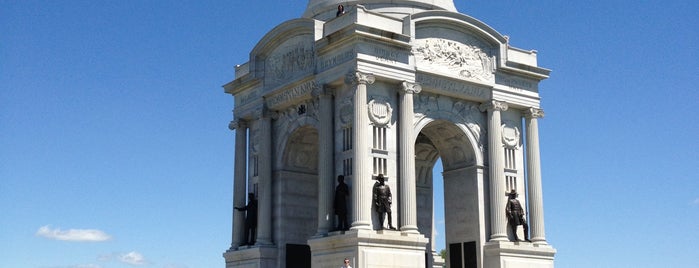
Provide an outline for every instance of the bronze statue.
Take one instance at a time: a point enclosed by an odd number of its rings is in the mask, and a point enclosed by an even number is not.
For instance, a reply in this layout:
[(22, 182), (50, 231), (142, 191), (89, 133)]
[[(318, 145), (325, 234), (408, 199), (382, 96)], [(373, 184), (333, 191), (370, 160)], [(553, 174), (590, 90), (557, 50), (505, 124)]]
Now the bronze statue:
[(384, 214), (388, 214), (388, 225), (391, 230), (397, 230), (392, 225), (392, 212), (391, 214), (392, 195), (389, 186), (385, 184), (385, 179), (383, 174), (379, 174), (377, 178), (377, 182), (373, 185), (373, 201), (377, 211), (379, 215), (379, 219), (380, 225), (383, 230), (384, 226)]
[(506, 215), (508, 219), (508, 223), (514, 235), (515, 241), (519, 241), (517, 233), (517, 225), (523, 225), (525, 241), (530, 242), (528, 235), (528, 225), (525, 218), (525, 214), (521, 204), (516, 198), (518, 194), (515, 189), (512, 189), (508, 196), (509, 197), (506, 208)]
[(335, 214), (338, 216), (338, 223), (337, 230), (343, 230), (341, 231), (349, 230), (349, 227), (347, 219), (347, 198), (350, 194), (348, 185), (344, 183), (344, 176), (340, 174), (337, 178), (338, 184), (336, 187), (334, 202), (333, 206)]
[(244, 207), (241, 208), (235, 207), (234, 208), (239, 211), (246, 211), (245, 226), (244, 243), (240, 246), (250, 245), (254, 245), (256, 240), (257, 215), (257, 201), (253, 193), (248, 193), (248, 204)]

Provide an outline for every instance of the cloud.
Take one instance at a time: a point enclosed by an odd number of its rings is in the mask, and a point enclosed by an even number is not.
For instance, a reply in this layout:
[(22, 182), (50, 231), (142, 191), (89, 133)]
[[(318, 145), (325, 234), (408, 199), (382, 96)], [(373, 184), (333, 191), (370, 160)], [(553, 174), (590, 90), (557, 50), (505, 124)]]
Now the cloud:
[(699, 198), (695, 199), (692, 203), (693, 205), (698, 206), (699, 206)]
[(35, 235), (51, 239), (64, 241), (83, 242), (101, 242), (106, 241), (111, 239), (111, 236), (100, 230), (92, 229), (76, 229), (62, 230), (58, 228), (52, 228), (48, 225), (40, 227), (37, 231)]
[(147, 262), (143, 255), (137, 252), (133, 251), (125, 254), (121, 254), (118, 259), (122, 262), (128, 264), (136, 266), (139, 265), (143, 265), (147, 263)]

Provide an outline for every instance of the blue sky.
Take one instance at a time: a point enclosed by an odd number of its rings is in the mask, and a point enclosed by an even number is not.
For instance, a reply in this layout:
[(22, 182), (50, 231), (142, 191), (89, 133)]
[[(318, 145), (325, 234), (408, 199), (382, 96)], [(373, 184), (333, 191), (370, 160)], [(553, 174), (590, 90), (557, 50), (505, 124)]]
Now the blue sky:
[[(175, 268), (224, 267), (222, 253), (230, 244), (234, 133), (226, 128), (231, 118), (232, 100), (220, 86), (234, 78), (233, 66), (247, 61), (249, 51), (267, 31), (286, 20), (302, 16), (307, 1), (10, 1), (0, 0), (0, 267), (59, 268), (99, 268), (144, 267)], [(529, 3), (510, 1), (455, 1), (459, 11), (481, 20), (510, 38), (512, 46), (539, 50), (539, 65), (554, 71), (540, 86), (545, 118), (539, 121), (547, 240), (557, 249), (556, 267), (698, 267), (699, 257), (694, 247), (699, 239), (699, 118), (699, 37), (696, 1), (536, 1)]]

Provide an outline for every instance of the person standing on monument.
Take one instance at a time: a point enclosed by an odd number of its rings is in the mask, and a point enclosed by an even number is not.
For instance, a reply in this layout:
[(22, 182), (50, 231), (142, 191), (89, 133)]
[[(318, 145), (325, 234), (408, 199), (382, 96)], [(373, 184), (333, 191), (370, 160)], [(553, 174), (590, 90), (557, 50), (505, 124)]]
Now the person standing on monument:
[(528, 225), (525, 218), (525, 214), (522, 206), (520, 202), (516, 198), (518, 194), (514, 188), (508, 195), (508, 200), (506, 208), (506, 215), (508, 219), (508, 223), (514, 235), (515, 241), (519, 241), (517, 233), (517, 225), (523, 225), (525, 241), (530, 242), (528, 235)]
[(340, 268), (352, 268), (350, 264), (350, 260), (347, 258), (345, 258), (343, 264)]
[(239, 211), (246, 211), (245, 224), (244, 244), (240, 246), (249, 245), (254, 245), (256, 240), (257, 215), (257, 201), (253, 193), (248, 193), (248, 203), (246, 206), (241, 208), (235, 207), (234, 208)]
[(388, 214), (388, 221), (389, 229), (396, 230), (392, 225), (392, 211), (391, 213), (392, 195), (389, 186), (385, 184), (385, 179), (383, 174), (379, 174), (377, 178), (377, 182), (373, 185), (373, 201), (377, 211), (379, 215), (379, 220), (381, 229), (384, 229), (384, 214)]
[(347, 218), (347, 198), (350, 194), (348, 185), (344, 181), (344, 176), (340, 174), (337, 178), (338, 184), (336, 187), (335, 196), (333, 206), (335, 214), (338, 216), (338, 223), (337, 230), (345, 231), (349, 229)]

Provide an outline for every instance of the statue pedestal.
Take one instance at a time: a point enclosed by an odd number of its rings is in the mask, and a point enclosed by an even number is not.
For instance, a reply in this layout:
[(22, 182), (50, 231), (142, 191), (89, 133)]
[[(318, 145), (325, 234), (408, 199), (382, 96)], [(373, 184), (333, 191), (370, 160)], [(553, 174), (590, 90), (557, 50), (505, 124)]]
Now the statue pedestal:
[(554, 268), (554, 257), (556, 250), (549, 245), (534, 244), (529, 242), (489, 242), (484, 245), (485, 264), (483, 268), (516, 268), (520, 267), (533, 268)]
[(308, 239), (311, 250), (313, 268), (330, 267), (339, 267), (345, 258), (350, 259), (352, 267), (393, 268), (425, 268), (426, 258), (426, 246), (429, 240), (421, 234), (408, 234), (391, 230), (351, 230), (343, 233), (339, 232), (330, 233), (327, 237)]
[(278, 252), (277, 248), (269, 247), (257, 247), (253, 246), (249, 247), (243, 246), (233, 251), (228, 251), (223, 254), (226, 262), (226, 268), (255, 268), (276, 267)]

